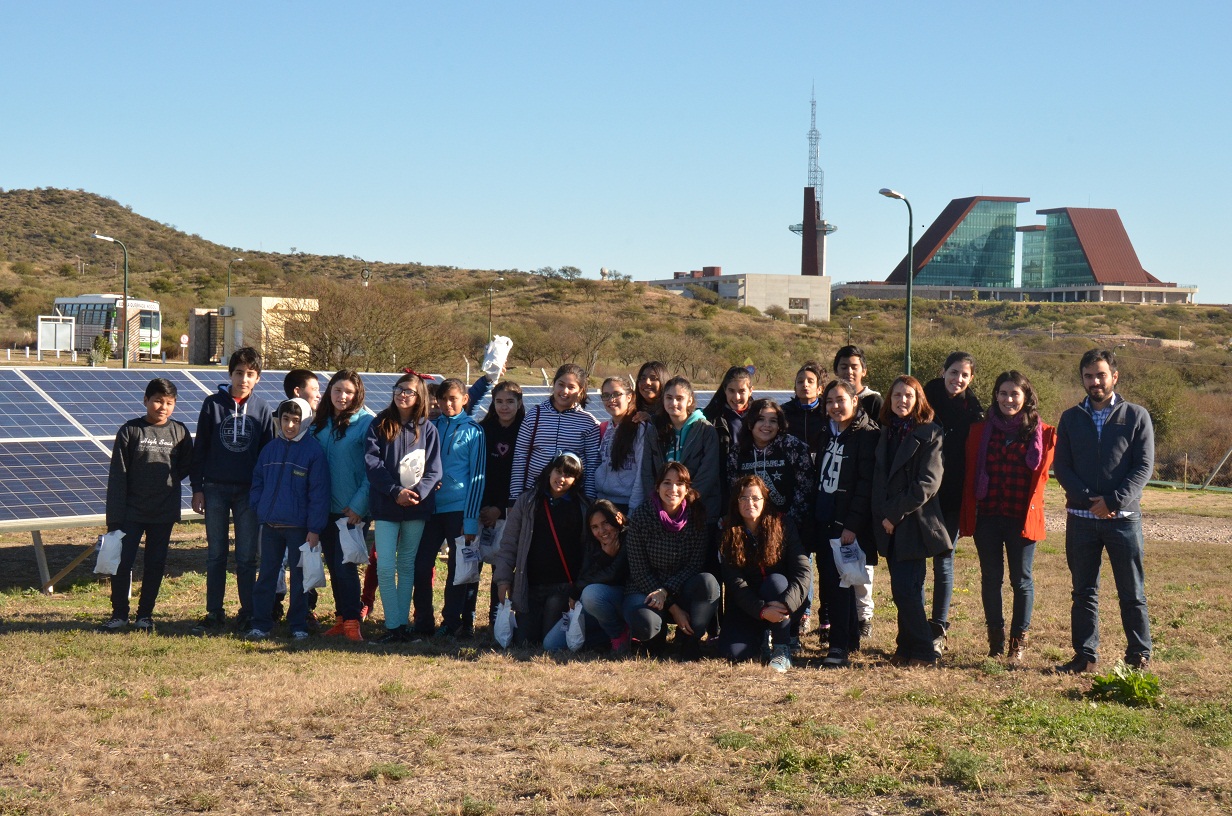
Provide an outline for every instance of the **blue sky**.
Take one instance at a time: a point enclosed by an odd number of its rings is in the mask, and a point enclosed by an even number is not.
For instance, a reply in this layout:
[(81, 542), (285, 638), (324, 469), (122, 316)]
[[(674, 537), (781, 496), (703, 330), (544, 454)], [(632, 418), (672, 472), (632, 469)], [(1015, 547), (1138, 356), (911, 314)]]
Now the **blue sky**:
[(0, 187), (75, 187), (113, 197), (137, 212), (225, 245), (483, 268), (576, 265), (593, 277), (602, 265), (645, 279), (714, 264), (729, 272), (798, 272), (800, 242), (786, 227), (799, 221), (806, 172), (810, 84), (817, 82), (826, 217), (840, 228), (829, 243), (829, 270), (836, 281), (884, 278), (904, 253), (906, 210), (876, 192), (887, 185), (909, 196), (921, 231), (951, 198), (981, 194), (1031, 197), (1019, 210), (1019, 224), (1044, 222), (1034, 210), (1064, 206), (1117, 208), (1145, 267), (1164, 280), (1200, 285), (1199, 302), (1232, 302), (1226, 245), (1232, 185), (1229, 26), (1232, 7), (1214, 3), (722, 3), (140, 3), (4, 3), (0, 42)]

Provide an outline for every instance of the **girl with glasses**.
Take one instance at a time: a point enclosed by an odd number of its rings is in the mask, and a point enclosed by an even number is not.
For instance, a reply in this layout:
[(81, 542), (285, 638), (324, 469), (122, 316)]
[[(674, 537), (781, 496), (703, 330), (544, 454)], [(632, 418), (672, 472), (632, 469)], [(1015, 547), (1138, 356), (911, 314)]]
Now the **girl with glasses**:
[(602, 383), (600, 394), (603, 406), (611, 418), (598, 425), (592, 432), (596, 438), (587, 445), (588, 450), (596, 451), (596, 461), (588, 463), (588, 493), (594, 498), (609, 500), (623, 513), (631, 512), (640, 505), (644, 497), (640, 488), (641, 468), (647, 424), (633, 421), (637, 412), (634, 390), (623, 377), (610, 377)]

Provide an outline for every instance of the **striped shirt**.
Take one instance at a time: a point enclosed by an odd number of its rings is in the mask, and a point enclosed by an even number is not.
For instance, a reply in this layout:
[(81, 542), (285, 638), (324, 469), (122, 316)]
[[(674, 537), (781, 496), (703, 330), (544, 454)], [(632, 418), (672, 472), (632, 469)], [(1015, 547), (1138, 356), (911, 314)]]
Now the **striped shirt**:
[(592, 415), (579, 407), (563, 412), (556, 410), (549, 399), (529, 409), (519, 431), (515, 448), (509, 500), (514, 502), (523, 491), (531, 489), (543, 469), (560, 453), (569, 452), (576, 454), (584, 463), (598, 461), (598, 434), (592, 431), (599, 423)]

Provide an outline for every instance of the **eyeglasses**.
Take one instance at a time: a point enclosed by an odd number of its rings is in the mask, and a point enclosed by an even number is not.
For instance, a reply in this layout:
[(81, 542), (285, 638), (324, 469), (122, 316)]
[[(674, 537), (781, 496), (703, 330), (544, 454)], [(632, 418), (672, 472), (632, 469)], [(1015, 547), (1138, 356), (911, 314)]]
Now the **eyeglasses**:
[(764, 503), (764, 498), (760, 496), (742, 496), (738, 498), (740, 503), (745, 504), (759, 504)]
[(628, 392), (602, 392), (600, 395), (601, 400), (605, 402), (614, 401), (629, 396)]
[(415, 389), (396, 386), (393, 389), (394, 398), (406, 396), (417, 396), (417, 392)]

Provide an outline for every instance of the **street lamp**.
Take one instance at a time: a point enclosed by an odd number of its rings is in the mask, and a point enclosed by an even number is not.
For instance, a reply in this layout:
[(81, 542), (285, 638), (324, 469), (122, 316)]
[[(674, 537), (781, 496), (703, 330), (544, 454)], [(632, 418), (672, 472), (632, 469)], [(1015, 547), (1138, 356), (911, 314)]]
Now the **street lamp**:
[(847, 337), (847, 344), (851, 346), (852, 340), (852, 330), (853, 328), (852, 323), (853, 321), (862, 319), (862, 315), (857, 315), (851, 318), (850, 317), (847, 327), (848, 332)]
[(906, 299), (906, 313), (904, 373), (911, 374), (911, 343), (914, 265), (913, 250), (913, 217), (911, 205), (904, 195), (889, 188), (880, 188), (879, 193), (885, 197), (902, 200), (908, 207), (907, 270)]
[(227, 278), (226, 296), (229, 300), (231, 293), (231, 283), (232, 269), (234, 264), (244, 262), (244, 258), (236, 258), (229, 263), (228, 267)]
[(123, 347), (123, 358), (122, 368), (129, 369), (129, 307), (128, 296), (129, 288), (128, 284), (129, 268), (127, 249), (123, 242), (111, 237), (94, 232), (92, 237), (101, 240), (118, 244), (123, 249), (124, 261), (123, 294), (124, 311), (122, 337)]
[[(493, 301), (494, 287), (490, 286), (487, 290), (489, 297), (489, 337), (490, 341), (494, 339), (493, 328)], [(504, 281), (504, 277), (497, 277), (492, 283)]]

